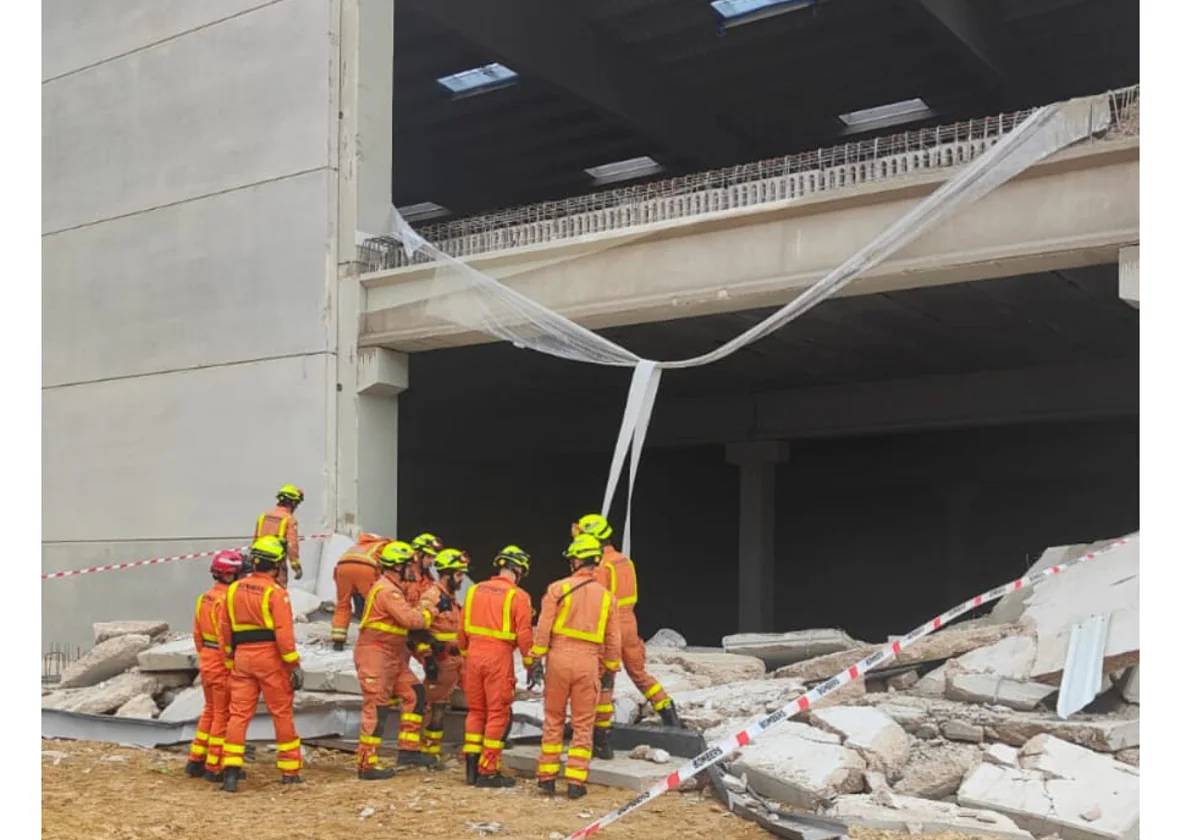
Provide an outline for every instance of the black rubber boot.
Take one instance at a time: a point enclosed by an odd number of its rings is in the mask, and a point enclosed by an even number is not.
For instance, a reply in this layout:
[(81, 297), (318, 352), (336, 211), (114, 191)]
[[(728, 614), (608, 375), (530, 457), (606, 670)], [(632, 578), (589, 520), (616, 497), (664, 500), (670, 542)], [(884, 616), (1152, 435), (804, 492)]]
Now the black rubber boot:
[(614, 758), (614, 753), (609, 740), (610, 733), (608, 728), (600, 727), (596, 727), (593, 732), (593, 757), (599, 759), (606, 760), (610, 760)]
[(205, 763), (202, 761), (195, 761), (189, 760), (186, 765), (185, 770), (186, 775), (191, 778), (200, 778), (204, 776), (205, 772)]
[(394, 777), (396, 773), (395, 769), (389, 768), (372, 767), (368, 769), (358, 771), (358, 778), (361, 780), (373, 781), (390, 779)]
[(479, 775), (474, 785), (482, 788), (507, 788), (515, 786), (515, 779), (498, 773), (493, 774)]
[(234, 767), (226, 767), (223, 771), (223, 791), (232, 793), (237, 791), (240, 774), (240, 768)]
[[(214, 783), (222, 783), (224, 778), (222, 771), (206, 771), (204, 777), (206, 781)], [(238, 768), (238, 779), (243, 781), (246, 777), (246, 774), (243, 768)]]
[(421, 753), (417, 751), (400, 751), (397, 757), (397, 766), (431, 767), (437, 763), (437, 759), (433, 756), (426, 753)]
[(669, 703), (659, 711), (659, 714), (664, 726), (685, 729), (679, 717), (676, 709), (672, 703)]
[(572, 800), (584, 797), (587, 793), (586, 787), (584, 785), (569, 783), (567, 790), (567, 797)]
[(552, 779), (547, 779), (538, 781), (538, 787), (541, 792), (553, 796), (556, 792), (556, 780)]
[(303, 777), (299, 775), (283, 775), (280, 780), (282, 785), (295, 785), (304, 783)]
[(345, 648), (345, 641), (339, 641), (334, 641), (332, 647), (335, 652), (343, 652)]
[(478, 766), (480, 754), (469, 754), (465, 756), (466, 778), (466, 784), (474, 786), (478, 777)]

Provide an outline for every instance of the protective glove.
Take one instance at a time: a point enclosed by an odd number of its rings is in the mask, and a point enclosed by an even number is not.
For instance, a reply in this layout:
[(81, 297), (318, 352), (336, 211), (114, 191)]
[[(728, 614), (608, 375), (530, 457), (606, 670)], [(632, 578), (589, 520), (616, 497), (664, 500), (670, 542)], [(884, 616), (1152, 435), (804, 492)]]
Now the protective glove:
[(303, 571), (302, 567), (299, 563), (291, 564), (291, 567), (295, 580), (300, 580), (303, 576)]
[(302, 673), (298, 668), (289, 674), (290, 683), (293, 690), (298, 690), (302, 687), (303, 681)]
[(454, 602), (449, 595), (443, 593), (439, 599), (436, 606), (437, 611), (442, 613), (452, 611), (454, 604)]
[(429, 681), (437, 681), (439, 674), (439, 669), (437, 665), (436, 660), (433, 656), (425, 657), (424, 664), (424, 668), (426, 679)]
[(606, 670), (602, 676), (600, 682), (601, 689), (607, 691), (613, 689), (615, 681), (615, 672)]
[(526, 689), (531, 690), (542, 683), (545, 677), (545, 667), (543, 662), (539, 660), (532, 665), (527, 670), (527, 676)]

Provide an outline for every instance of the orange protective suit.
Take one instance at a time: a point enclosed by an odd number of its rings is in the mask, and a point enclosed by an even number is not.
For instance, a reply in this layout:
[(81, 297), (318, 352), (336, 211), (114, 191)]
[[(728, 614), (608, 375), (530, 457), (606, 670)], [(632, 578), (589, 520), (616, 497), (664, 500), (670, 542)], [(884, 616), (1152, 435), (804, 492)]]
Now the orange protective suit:
[(354, 653), (354, 658), (363, 698), (359, 744), (357, 752), (359, 770), (367, 770), (378, 763), (377, 751), (390, 709), (399, 708), (401, 717), (397, 748), (402, 752), (414, 752), (420, 750), (420, 733), (425, 704), (422, 690), (419, 697), (414, 687), (418, 681), (409, 667), (408, 634), (410, 630), (429, 628), (433, 618), (430, 612), (417, 609), (407, 602), (396, 573), (388, 572), (378, 579), (369, 591)]
[(531, 597), (512, 580), (501, 574), (472, 586), (466, 593), (458, 644), (464, 655), (463, 685), (468, 704), (463, 751), (464, 755), (479, 754), (478, 772), (482, 776), (492, 775), (500, 771), (505, 734), (508, 730), (516, 681), (513, 664), (513, 650), (519, 649), (527, 668), (533, 663), (531, 652), (533, 644)]
[(201, 683), (205, 701), (189, 755), (189, 762), (204, 762), (206, 771), (212, 774), (220, 774), (223, 747), (228, 723), (230, 699), (230, 669), (221, 647), (220, 634), (221, 615), (224, 610), (228, 584), (216, 580), (212, 587), (198, 597), (193, 625), (193, 636), (198, 658)]
[(353, 600), (358, 599), (360, 612), (364, 607), (367, 595), (381, 573), (377, 553), (388, 544), (387, 540), (361, 541), (343, 554), (334, 568), (334, 577), (337, 599), (332, 621), (331, 637), (334, 642), (346, 642), (348, 629), (354, 608)]
[(291, 674), (301, 666), (295, 644), (293, 618), (286, 590), (278, 586), (273, 574), (256, 571), (246, 578), (228, 586), (219, 629), (220, 643), (232, 668), (230, 675), (230, 711), (223, 753), (223, 768), (242, 767), (244, 759), (246, 730), (256, 710), (260, 693), (273, 721), (277, 747), (277, 766), (283, 776), (298, 776), (301, 769), (300, 739), (294, 726)]
[(463, 665), (463, 659), (459, 646), (458, 632), (461, 622), (461, 610), (454, 595), (442, 580), (427, 588), (420, 603), (431, 609), (444, 597), (450, 601), (451, 609), (437, 613), (430, 628), (435, 644), (434, 655), (438, 672), (436, 679), (430, 679), (427, 674), (424, 684), (427, 704), (424, 720), (421, 751), (439, 758), (444, 730), (444, 715), (452, 693), (460, 681)]
[(584, 566), (568, 577), (550, 584), (543, 599), (532, 652), (535, 657), (546, 656), (542, 747), (537, 769), (538, 781), (554, 780), (560, 771), (567, 706), (570, 702), (573, 732), (564, 774), (570, 784), (586, 786), (592, 751), (593, 729), (602, 669), (615, 674), (620, 667), (620, 637), (615, 615), (615, 598), (596, 577), (596, 569)]
[(288, 566), (296, 567), (300, 564), (299, 553), (298, 526), (294, 514), (284, 505), (277, 505), (258, 517), (252, 541), (264, 536), (276, 536), (285, 543), (287, 550), (287, 564), (280, 564), (276, 573), (276, 579), (279, 585), (286, 588), (288, 581)]
[[(611, 544), (607, 544), (597, 571), (598, 579), (605, 584), (616, 600), (622, 663), (627, 674), (658, 713), (672, 702), (660, 683), (645, 669), (646, 655), (644, 642), (639, 635), (635, 611), (638, 595), (636, 572), (632, 561), (614, 548)], [(596, 710), (595, 727), (610, 728), (613, 714), (613, 692), (611, 688), (602, 690)]]

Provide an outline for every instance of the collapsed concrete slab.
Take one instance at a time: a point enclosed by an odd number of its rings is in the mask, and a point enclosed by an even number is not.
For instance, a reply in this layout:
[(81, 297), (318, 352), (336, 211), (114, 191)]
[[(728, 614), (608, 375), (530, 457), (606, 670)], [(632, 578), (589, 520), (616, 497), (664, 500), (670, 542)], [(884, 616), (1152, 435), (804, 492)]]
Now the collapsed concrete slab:
[[(1023, 629), (1015, 625), (984, 625), (959, 629), (952, 627), (936, 632), (915, 642), (909, 647), (901, 651), (888, 665), (901, 665), (952, 658), (984, 646), (993, 644), (1008, 636), (1020, 633)], [(871, 646), (822, 656), (780, 668), (773, 676), (783, 679), (824, 680), (841, 672), (883, 646)]]
[(944, 695), (949, 699), (969, 702), (998, 704), (1018, 710), (1031, 711), (1039, 706), (1058, 690), (1055, 686), (1011, 679), (993, 674), (969, 673), (947, 673)]
[(831, 653), (862, 648), (863, 644), (840, 629), (830, 628), (821, 628), (780, 633), (743, 633), (727, 636), (722, 639), (722, 647), (727, 653), (753, 656), (763, 661), (770, 670)]
[(864, 707), (837, 706), (813, 711), (809, 717), (814, 726), (835, 733), (843, 739), (843, 745), (856, 750), (863, 754), (869, 769), (880, 769), (891, 778), (895, 778), (908, 759), (909, 749), (907, 734), (895, 721), (875, 708)]
[(651, 638), (645, 641), (646, 647), (651, 648), (684, 649), (687, 645), (686, 639), (681, 634), (674, 630), (669, 628), (662, 628), (655, 633)]
[(1010, 767), (1014, 768), (1019, 767), (1019, 749), (1005, 744), (991, 744), (987, 748), (983, 756), (983, 760), (992, 764), (1003, 767)]
[(661, 663), (676, 666), (686, 673), (699, 675), (708, 679), (710, 685), (719, 685), (748, 680), (756, 680), (765, 677), (766, 667), (762, 660), (751, 656), (715, 652), (709, 653), (660, 649), (647, 651), (648, 662)]
[(111, 713), (141, 694), (154, 695), (159, 689), (159, 683), (153, 675), (141, 673), (135, 670), (119, 674), (101, 683), (71, 692), (56, 692), (43, 698), (43, 708), (97, 715)]
[(184, 722), (197, 720), (203, 711), (204, 701), (204, 695), (201, 686), (184, 688), (165, 709), (160, 712), (158, 719), (170, 723)]
[(1128, 840), (1137, 836), (1139, 825), (1139, 779), (1137, 770), (1114, 760), (1047, 735), (1033, 739), (1020, 750), (1020, 768), (1001, 767), (988, 763), (981, 764), (964, 782), (958, 793), (959, 803), (1001, 811), (1022, 827), (1043, 832), (1054, 829), (1066, 840)]
[[(766, 679), (745, 681), (678, 693), (672, 696), (683, 723), (692, 728), (706, 730), (711, 729), (730, 719), (758, 717), (772, 712), (805, 693), (805, 683), (800, 680)], [(822, 707), (843, 702), (847, 696), (855, 696), (864, 689), (860, 679), (823, 698)]]
[(191, 636), (155, 645), (137, 655), (138, 668), (146, 672), (196, 670), (199, 666), (194, 642)]
[(94, 685), (122, 673), (137, 664), (139, 654), (151, 646), (151, 637), (144, 635), (121, 635), (110, 639), (98, 645), (78, 660), (71, 664), (64, 670), (59, 684), (60, 688), (85, 687)]
[(977, 747), (961, 744), (936, 741), (932, 742), (919, 742), (912, 747), (909, 759), (902, 770), (900, 778), (894, 786), (895, 793), (931, 800), (940, 800), (954, 795), (964, 779), (982, 760), (982, 751)]
[(801, 724), (786, 722), (776, 727), (760, 740), (745, 747), (731, 764), (731, 772), (736, 775), (744, 775), (750, 787), (759, 794), (801, 808), (814, 809), (823, 802), (839, 794), (860, 792), (863, 788), (866, 763), (858, 752), (839, 745), (810, 739), (809, 728)]
[[(1056, 565), (1068, 562), (1101, 550), (1113, 544), (1117, 540), (1113, 538), (1089, 544), (1077, 544), (1047, 548), (1026, 574), (1035, 574)], [(997, 601), (988, 617), (995, 623), (1011, 623), (1018, 622), (1025, 610), (1026, 603), (1035, 589), (1025, 588), (1008, 594)]]
[(859, 826), (887, 831), (907, 832), (911, 834), (930, 834), (953, 833), (957, 836), (976, 838), (1004, 838), (1008, 840), (1033, 840), (1033, 835), (1022, 829), (1008, 817), (994, 811), (964, 808), (951, 803), (936, 802), (910, 796), (892, 795), (886, 798), (886, 805), (873, 795), (839, 796), (832, 806), (823, 810), (823, 815), (834, 817), (851, 826)]
[(116, 710), (114, 714), (119, 717), (125, 717), (147, 719), (152, 719), (156, 717), (159, 711), (158, 707), (152, 695), (147, 693), (138, 695), (125, 703)]
[(112, 621), (93, 623), (94, 643), (98, 645), (112, 638), (124, 635), (144, 635), (153, 638), (167, 633), (169, 629), (168, 623), (164, 621)]
[[(592, 762), (589, 771), (589, 781), (595, 784), (642, 792), (652, 786), (664, 776), (664, 769), (657, 764), (648, 761), (632, 758), (627, 751), (616, 751), (613, 759)], [(504, 752), (504, 764), (522, 775), (531, 776), (535, 774), (541, 747), (537, 745), (518, 745)]]

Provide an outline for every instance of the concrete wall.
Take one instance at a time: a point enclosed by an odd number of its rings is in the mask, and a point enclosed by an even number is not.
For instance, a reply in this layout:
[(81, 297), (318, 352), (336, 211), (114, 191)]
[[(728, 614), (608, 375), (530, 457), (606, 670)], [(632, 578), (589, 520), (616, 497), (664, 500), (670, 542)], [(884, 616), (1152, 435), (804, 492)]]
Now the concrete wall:
[[(329, 462), (334, 334), (328, 311), (335, 272), (337, 177), (337, 3), (326, 0), (210, 0), (128, 0), (118, 4), (48, 0), (43, 9), (43, 570), (68, 569), (242, 543), (279, 484), (292, 481), (306, 489), (300, 530), (315, 533), (330, 519)], [(111, 618), (163, 618), (186, 630), (193, 597), (206, 584), (205, 560), (43, 583), (43, 644), (88, 642), (91, 621)]]

